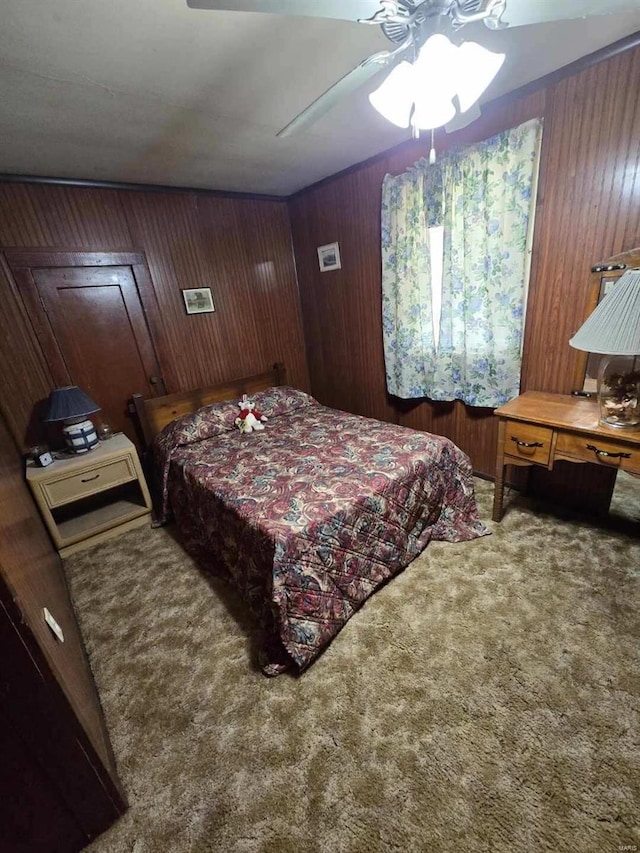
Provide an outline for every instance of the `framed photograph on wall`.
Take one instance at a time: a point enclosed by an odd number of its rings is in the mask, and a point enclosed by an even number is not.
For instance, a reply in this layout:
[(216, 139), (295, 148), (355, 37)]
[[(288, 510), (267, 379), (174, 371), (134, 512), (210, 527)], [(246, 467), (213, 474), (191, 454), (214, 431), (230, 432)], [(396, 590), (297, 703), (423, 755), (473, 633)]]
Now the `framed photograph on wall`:
[(214, 312), (215, 309), (210, 288), (195, 288), (182, 290), (184, 300), (187, 314), (194, 314)]
[(332, 270), (341, 269), (341, 265), (339, 249), (339, 244), (336, 242), (334, 243), (318, 247), (317, 250), (319, 260), (320, 270), (323, 272)]

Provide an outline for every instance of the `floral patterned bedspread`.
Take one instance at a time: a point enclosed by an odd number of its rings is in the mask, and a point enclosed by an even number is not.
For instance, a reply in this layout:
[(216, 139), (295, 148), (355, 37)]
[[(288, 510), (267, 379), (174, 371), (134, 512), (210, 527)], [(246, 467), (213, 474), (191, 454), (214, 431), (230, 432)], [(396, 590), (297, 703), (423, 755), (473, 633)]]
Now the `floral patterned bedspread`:
[(265, 633), (263, 670), (272, 675), (294, 664), (303, 670), (378, 587), (409, 564), (432, 539), (458, 542), (488, 533), (478, 517), (469, 458), (446, 438), (328, 409), (307, 395), (293, 389), (276, 388), (255, 396), (256, 407), (269, 418), (263, 431), (242, 435), (232, 424), (238, 410), (233, 402), (209, 406), (168, 426), (156, 439), (152, 448), (164, 516), (174, 515), (184, 547), (208, 570), (227, 576), (260, 620)]

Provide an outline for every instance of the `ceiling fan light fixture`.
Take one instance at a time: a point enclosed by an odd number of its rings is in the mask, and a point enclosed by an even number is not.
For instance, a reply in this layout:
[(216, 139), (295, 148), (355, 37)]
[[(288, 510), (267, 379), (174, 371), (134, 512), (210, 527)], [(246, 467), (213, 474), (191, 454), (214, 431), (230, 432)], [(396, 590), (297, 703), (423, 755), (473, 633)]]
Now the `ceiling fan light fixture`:
[(416, 130), (428, 130), (446, 125), (457, 116), (453, 100), (457, 97), (461, 114), (473, 106), (494, 78), (504, 61), (506, 55), (493, 53), (475, 42), (463, 42), (460, 46), (454, 45), (444, 34), (435, 34), (426, 41), (413, 64), (403, 60), (396, 66), (377, 89), (369, 95), (370, 102), (383, 117), (396, 126), (402, 128), (412, 127)]
[(425, 42), (413, 66), (415, 72), (414, 97), (415, 106), (411, 121), (412, 126), (421, 130), (427, 130), (442, 126), (454, 117), (456, 111), (452, 101), (456, 94), (457, 76), (455, 72), (457, 56), (457, 49), (445, 35), (435, 34)]
[(439, 94), (434, 96), (433, 91), (426, 90), (417, 96), (415, 103), (415, 108), (411, 120), (413, 126), (422, 130), (434, 129), (442, 126), (446, 124), (454, 118), (456, 111), (452, 102)]
[[(443, 34), (435, 34), (428, 38), (420, 50), (414, 65), (420, 77), (431, 82), (435, 80), (439, 80), (439, 86), (443, 82), (447, 85), (453, 79), (448, 75), (457, 61), (458, 48)], [(442, 80), (443, 73), (447, 76)]]
[(491, 83), (502, 66), (505, 59), (505, 54), (492, 52), (474, 42), (464, 42), (457, 48), (456, 67), (456, 88), (461, 112), (466, 112), (480, 97)]
[(369, 94), (369, 100), (373, 107), (388, 121), (400, 128), (409, 128), (410, 120), (415, 94), (415, 69), (408, 61), (401, 61), (389, 74), (378, 88)]

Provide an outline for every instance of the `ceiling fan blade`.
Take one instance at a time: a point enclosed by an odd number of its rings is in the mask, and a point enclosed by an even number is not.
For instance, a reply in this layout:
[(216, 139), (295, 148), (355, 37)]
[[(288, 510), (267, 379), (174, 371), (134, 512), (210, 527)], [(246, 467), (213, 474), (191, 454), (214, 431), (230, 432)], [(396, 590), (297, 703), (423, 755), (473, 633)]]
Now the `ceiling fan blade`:
[(454, 118), (443, 127), (447, 133), (452, 133), (458, 130), (465, 128), (481, 116), (481, 111), (477, 102), (463, 113), (458, 112)]
[(331, 109), (345, 96), (350, 94), (365, 83), (395, 58), (395, 54), (384, 51), (369, 57), (345, 75), (322, 94), (277, 133), (277, 137), (285, 137), (289, 136), (314, 122)]
[(283, 15), (300, 16), (323, 17), (354, 21), (369, 18), (381, 9), (381, 3), (377, 0), (187, 0), (187, 4), (190, 8), (226, 11), (251, 12), (259, 12)]
[(507, 0), (506, 9), (502, 16), (502, 21), (511, 27), (542, 23), (552, 21), (593, 16), (619, 12), (640, 10), (640, 0), (564, 0), (560, 2), (556, 0)]

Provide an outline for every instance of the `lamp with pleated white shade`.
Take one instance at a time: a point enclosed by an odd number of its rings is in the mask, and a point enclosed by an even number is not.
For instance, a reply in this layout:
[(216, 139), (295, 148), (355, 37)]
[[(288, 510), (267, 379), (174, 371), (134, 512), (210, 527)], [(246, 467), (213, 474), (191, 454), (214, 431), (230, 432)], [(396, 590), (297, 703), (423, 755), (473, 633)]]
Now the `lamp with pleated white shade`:
[(608, 356), (601, 361), (598, 373), (598, 399), (600, 407), (600, 420), (605, 425), (619, 428), (636, 429), (640, 427), (640, 269), (626, 270), (568, 343), (575, 348)]

